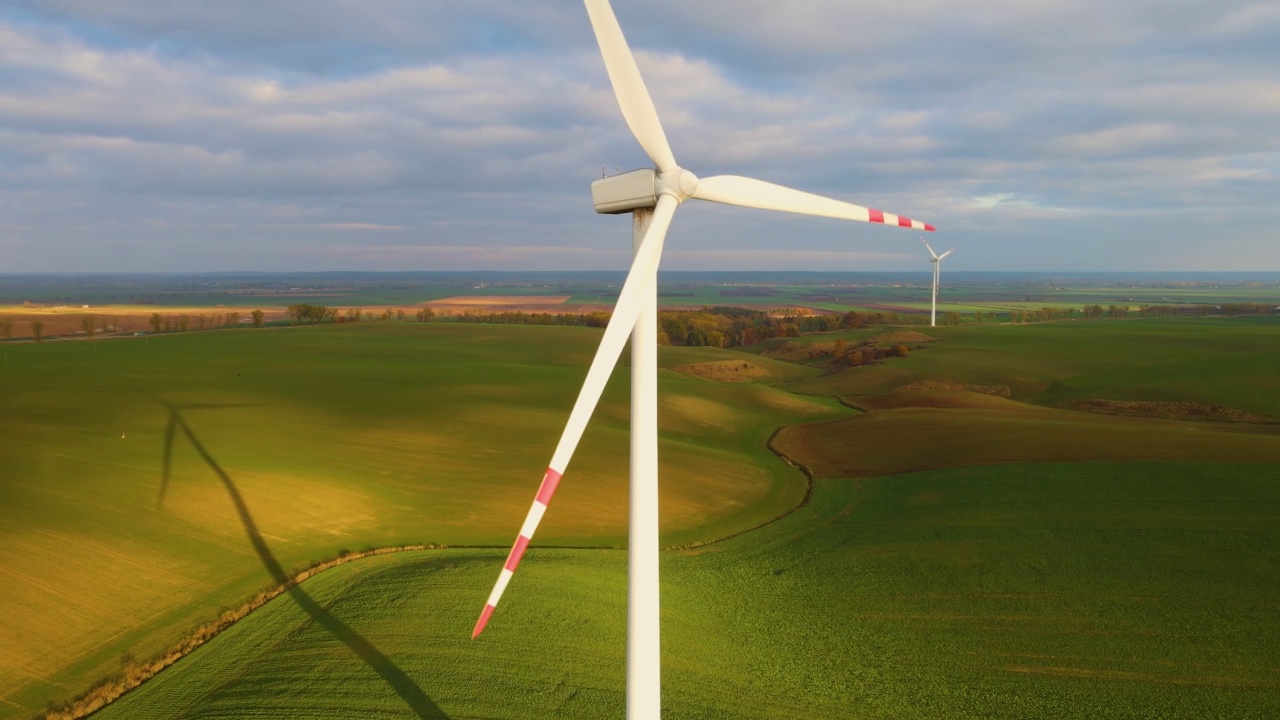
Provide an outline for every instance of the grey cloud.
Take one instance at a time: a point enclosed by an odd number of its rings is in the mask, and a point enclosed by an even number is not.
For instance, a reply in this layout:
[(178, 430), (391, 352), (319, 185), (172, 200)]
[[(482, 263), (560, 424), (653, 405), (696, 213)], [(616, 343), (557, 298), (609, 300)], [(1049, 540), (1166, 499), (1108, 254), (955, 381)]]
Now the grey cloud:
[[(39, 270), (41, 250), (87, 243), (107, 261), (208, 265), (210, 243), (289, 269), (304, 237), (326, 250), (305, 262), (413, 263), (513, 262), (503, 243), (572, 267), (625, 267), (624, 231), (591, 213), (586, 186), (604, 164), (629, 168), (648, 163), (622, 122), (579, 3), (273, 2), (253, 5), (70, 0), (22, 1), (0, 14), (0, 206), (10, 210), (0, 227), (8, 262)], [(1280, 263), (1268, 234), (1280, 165), (1280, 82), (1274, 74), (1280, 16), (1270, 4), (1130, 0), (852, 3), (823, 0), (796, 3), (658, 0), (648, 5), (618, 0), (616, 5), (678, 157), (698, 174), (748, 174), (931, 221), (967, 248), (954, 267), (1088, 269), (1102, 247), (1125, 254), (1132, 267), (1143, 267), (1151, 242), (1171, 243), (1202, 265), (1205, 238), (1223, 238), (1221, 263)], [(779, 238), (802, 238), (814, 254), (795, 256), (799, 263), (840, 256), (852, 269), (912, 267), (903, 250), (906, 233), (690, 204), (673, 227), (669, 263), (764, 262)], [(151, 256), (144, 249), (168, 237), (186, 238)], [(452, 246), (496, 249), (472, 254), (440, 250)]]

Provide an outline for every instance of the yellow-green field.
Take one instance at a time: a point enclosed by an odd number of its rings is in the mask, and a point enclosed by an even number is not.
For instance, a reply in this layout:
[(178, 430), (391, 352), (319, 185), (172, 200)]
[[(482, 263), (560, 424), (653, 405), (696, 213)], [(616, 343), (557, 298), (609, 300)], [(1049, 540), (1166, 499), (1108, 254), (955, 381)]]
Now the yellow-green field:
[[(209, 459), (199, 454), (178, 423), (179, 419), (238, 488), (280, 564), (288, 570), (348, 549), (421, 543), (509, 545), (537, 486), (600, 334), (592, 329), (382, 323), (378, 324), (231, 331), (51, 344), (10, 345), (0, 378), (3, 483), (0, 487), (0, 569), (6, 589), (0, 599), (0, 715), (22, 717), (119, 669), (122, 654), (143, 659), (159, 652), (224, 606), (237, 605), (273, 580), (250, 545)], [(664, 543), (679, 545), (720, 537), (758, 524), (801, 501), (803, 479), (763, 446), (775, 428), (794, 421), (831, 415), (837, 404), (793, 395), (761, 384), (732, 385), (666, 372), (663, 401)], [(627, 443), (626, 377), (612, 383), (538, 537), (550, 545), (619, 546), (625, 542)], [(674, 353), (683, 360), (721, 357), (716, 351)], [(764, 362), (792, 375), (806, 370)]]

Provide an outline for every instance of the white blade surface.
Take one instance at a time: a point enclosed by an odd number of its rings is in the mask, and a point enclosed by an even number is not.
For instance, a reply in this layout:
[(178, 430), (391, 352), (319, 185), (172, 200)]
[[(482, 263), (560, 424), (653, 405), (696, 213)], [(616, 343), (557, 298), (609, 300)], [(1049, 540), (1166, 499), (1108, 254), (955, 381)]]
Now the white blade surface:
[(936, 257), (940, 260), (948, 256), (953, 252), (955, 248), (953, 248)]
[(562, 473), (569, 461), (632, 329), (642, 309), (642, 292), (645, 284), (656, 283), (656, 274), (665, 237), (678, 202), (672, 197), (665, 195), (659, 197), (650, 226), (639, 252), (635, 258), (599, 347), (551, 462), (551, 466)]
[(929, 252), (931, 256), (935, 261), (940, 259), (936, 252), (932, 248), (926, 241), (922, 239), (922, 241), (925, 245)]
[(908, 218), (746, 177), (724, 175), (699, 179), (693, 198), (733, 205), (794, 213), (894, 225), (933, 232), (934, 226)]
[(657, 270), (665, 237), (678, 201), (668, 195), (662, 195), (658, 200), (649, 229), (634, 260), (602, 339), (535, 499), (473, 632), (473, 638), (481, 633), (492, 614), (546, 510), (559, 480), (571, 458), (631, 332), (644, 306), (645, 291), (656, 282)]
[(627, 125), (659, 171), (668, 171), (677, 167), (674, 157), (649, 94), (631, 52), (608, 0), (585, 0), (586, 8), (601, 50), (607, 72)]

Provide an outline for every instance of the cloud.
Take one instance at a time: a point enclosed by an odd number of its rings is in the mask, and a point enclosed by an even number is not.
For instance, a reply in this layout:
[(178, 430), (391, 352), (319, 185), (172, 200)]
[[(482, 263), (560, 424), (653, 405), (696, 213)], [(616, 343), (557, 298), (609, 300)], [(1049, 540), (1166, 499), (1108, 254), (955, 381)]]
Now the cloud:
[(409, 230), (408, 226), (357, 222), (330, 222), (328, 223), (276, 223), (263, 225), (267, 228), (317, 230), (354, 230), (365, 231), (369, 230), (378, 231), (402, 231)]
[[(201, 244), (235, 248), (217, 269), (320, 267), (350, 261), (429, 269), (522, 263), (548, 267), (626, 267), (626, 230), (591, 213), (587, 187), (604, 166), (637, 167), (649, 163), (623, 124), (581, 7), (550, 3), (377, 1), (356, 6), (340, 0), (206, 3), (184, 0), (158, 5), (132, 0), (17, 0), (0, 10), (0, 196), (10, 268), (49, 269), (68, 256), (85, 257), (86, 268), (213, 269)], [(1280, 85), (1274, 36), (1280, 14), (1267, 3), (1122, 0), (867, 3), (808, 0), (783, 5), (757, 0), (635, 3), (617, 0), (617, 10), (679, 161), (698, 174), (745, 174), (927, 220), (967, 249), (956, 270), (1018, 259), (1030, 268), (1089, 268), (1093, 256), (1120, 251), (1137, 268), (1170, 233), (1191, 247), (1240, 228), (1220, 263), (1280, 266), (1265, 228), (1273, 217), (1280, 162)], [(708, 211), (692, 203), (677, 217), (664, 267), (851, 264), (850, 269), (914, 267), (896, 230), (724, 208)], [(1069, 237), (1079, 256), (1035, 250)], [(1142, 226), (1160, 215), (1179, 218), (1155, 231)], [(777, 255), (776, 238), (789, 238), (790, 261)], [(302, 236), (309, 234), (321, 244), (308, 255)], [(836, 250), (837, 233), (857, 245)]]

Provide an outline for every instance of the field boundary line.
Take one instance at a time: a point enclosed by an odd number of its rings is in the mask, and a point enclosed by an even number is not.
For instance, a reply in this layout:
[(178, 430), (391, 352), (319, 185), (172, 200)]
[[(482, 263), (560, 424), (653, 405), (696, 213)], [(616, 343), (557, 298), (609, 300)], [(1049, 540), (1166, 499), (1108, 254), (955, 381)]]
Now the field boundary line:
[(771, 434), (766, 443), (766, 447), (785, 463), (803, 474), (806, 480), (805, 491), (801, 500), (798, 504), (784, 512), (748, 528), (721, 537), (703, 541), (696, 541), (683, 545), (666, 547), (662, 550), (690, 550), (723, 542), (760, 529), (779, 521), (804, 508), (810, 503), (815, 487), (815, 478), (811, 470), (806, 466), (792, 459), (774, 446), (774, 440), (778, 433), (790, 426), (778, 426)]

